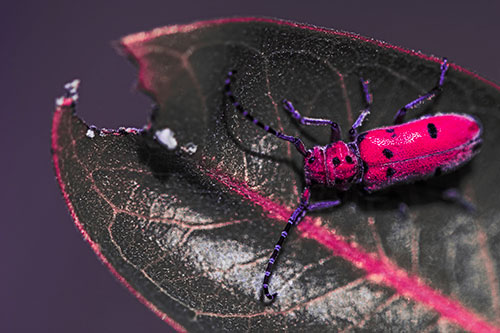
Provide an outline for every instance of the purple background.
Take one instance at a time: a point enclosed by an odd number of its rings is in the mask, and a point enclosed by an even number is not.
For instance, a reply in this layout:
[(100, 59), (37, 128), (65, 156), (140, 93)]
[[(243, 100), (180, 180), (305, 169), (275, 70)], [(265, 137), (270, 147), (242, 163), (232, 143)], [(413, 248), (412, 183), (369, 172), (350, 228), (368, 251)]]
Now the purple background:
[(125, 35), (159, 26), (227, 16), (272, 16), (354, 32), (383, 40), (397, 45), (443, 56), (500, 84), (499, 2), (488, 4), (476, 0), (467, 6), (450, 1), (409, 2), (385, 1), (385, 6), (378, 6), (376, 1), (361, 5), (362, 1), (330, 1), (322, 6), (311, 1), (178, 1), (88, 1), (79, 3), (71, 1), (30, 1), (3, 4), (0, 10), (0, 94), (3, 108), (1, 112), (2, 184), (1, 201), (4, 213), (0, 235), (1, 272), (0, 277), (0, 332), (167, 332), (169, 328), (119, 284), (99, 261), (74, 227), (54, 177), (50, 152), (50, 127), (55, 98), (63, 93), (63, 84), (74, 78), (81, 78), (79, 113), (86, 121), (99, 127), (143, 126), (150, 109), (150, 100), (134, 90), (136, 70), (111, 47), (111, 42)]

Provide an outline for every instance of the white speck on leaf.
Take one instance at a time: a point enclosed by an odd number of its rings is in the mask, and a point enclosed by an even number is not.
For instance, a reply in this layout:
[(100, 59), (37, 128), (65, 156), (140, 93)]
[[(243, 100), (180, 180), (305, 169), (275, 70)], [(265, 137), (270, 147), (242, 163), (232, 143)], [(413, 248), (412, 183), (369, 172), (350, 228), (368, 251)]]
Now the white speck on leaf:
[(182, 145), (181, 150), (186, 153), (190, 155), (193, 155), (197, 150), (197, 145), (191, 142), (190, 142), (183, 146)]
[(166, 129), (160, 130), (155, 132), (155, 137), (162, 145), (166, 146), (169, 150), (174, 150), (177, 146), (177, 141), (174, 136), (174, 132), (168, 128), (164, 128)]
[(92, 129), (88, 129), (86, 133), (86, 136), (90, 138), (94, 138), (95, 137), (95, 133)]

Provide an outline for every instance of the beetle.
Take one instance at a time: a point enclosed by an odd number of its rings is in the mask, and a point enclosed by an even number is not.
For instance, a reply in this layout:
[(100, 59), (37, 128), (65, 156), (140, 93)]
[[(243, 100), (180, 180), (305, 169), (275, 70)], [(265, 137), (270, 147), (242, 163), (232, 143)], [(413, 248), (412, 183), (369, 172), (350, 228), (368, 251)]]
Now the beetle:
[(290, 101), (283, 99), (283, 108), (302, 124), (316, 126), (331, 126), (331, 143), (324, 146), (316, 146), (307, 150), (300, 138), (286, 135), (263, 123), (252, 115), (238, 102), (231, 89), (231, 85), (234, 72), (229, 72), (225, 81), (225, 94), (234, 107), (238, 111), (248, 120), (278, 138), (292, 143), (304, 158), (305, 188), (301, 195), (299, 206), (293, 212), (281, 234), (267, 265), (262, 286), (262, 292), (271, 302), (278, 294), (269, 292), (269, 284), (273, 266), (291, 227), (299, 223), (307, 212), (338, 206), (341, 200), (310, 203), (310, 186), (315, 185), (330, 187), (340, 191), (348, 191), (353, 184), (362, 184), (367, 192), (377, 191), (395, 184), (409, 182), (426, 178), (456, 169), (474, 157), (479, 151), (481, 144), (481, 124), (470, 115), (453, 113), (430, 115), (408, 122), (403, 122), (407, 111), (438, 96), (442, 89), (446, 73), (449, 67), (446, 57), (441, 61), (439, 77), (435, 87), (398, 110), (394, 118), (393, 125), (374, 129), (361, 133), (357, 131), (370, 112), (372, 96), (369, 90), (369, 80), (360, 79), (366, 106), (349, 130), (349, 142), (343, 142), (339, 125), (331, 120), (305, 117), (298, 112)]

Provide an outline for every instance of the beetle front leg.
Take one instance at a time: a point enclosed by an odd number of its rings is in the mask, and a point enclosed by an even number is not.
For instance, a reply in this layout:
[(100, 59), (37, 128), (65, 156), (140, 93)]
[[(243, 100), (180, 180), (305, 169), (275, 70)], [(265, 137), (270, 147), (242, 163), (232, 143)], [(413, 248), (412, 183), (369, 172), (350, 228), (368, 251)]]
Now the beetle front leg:
[(341, 204), (341, 201), (339, 200), (335, 200), (333, 201), (322, 201), (311, 204), (309, 204), (309, 206), (307, 208), (308, 211), (313, 211), (317, 210), (326, 209), (330, 208), (335, 207)]
[(340, 128), (338, 124), (332, 121), (327, 119), (313, 118), (304, 117), (296, 110), (291, 102), (285, 99), (283, 101), (283, 108), (291, 114), (293, 118), (297, 119), (301, 124), (308, 125), (318, 126), (325, 125), (331, 127), (331, 142), (336, 142), (341, 140), (341, 135)]

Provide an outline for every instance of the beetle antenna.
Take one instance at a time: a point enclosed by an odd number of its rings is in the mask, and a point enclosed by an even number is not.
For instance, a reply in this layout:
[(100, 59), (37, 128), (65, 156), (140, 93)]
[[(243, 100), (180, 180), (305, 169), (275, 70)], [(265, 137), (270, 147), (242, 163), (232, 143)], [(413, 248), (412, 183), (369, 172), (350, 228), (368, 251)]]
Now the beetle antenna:
[(231, 89), (232, 78), (234, 74), (234, 71), (229, 71), (227, 75), (225, 82), (225, 93), (236, 110), (238, 110), (245, 118), (264, 130), (280, 139), (285, 140), (294, 144), (296, 148), (303, 156), (307, 156), (307, 152), (303, 143), (300, 139), (292, 136), (289, 136), (280, 132), (269, 126), (264, 124), (259, 120), (249, 113), (249, 111), (245, 110), (237, 100), (234, 95)]

